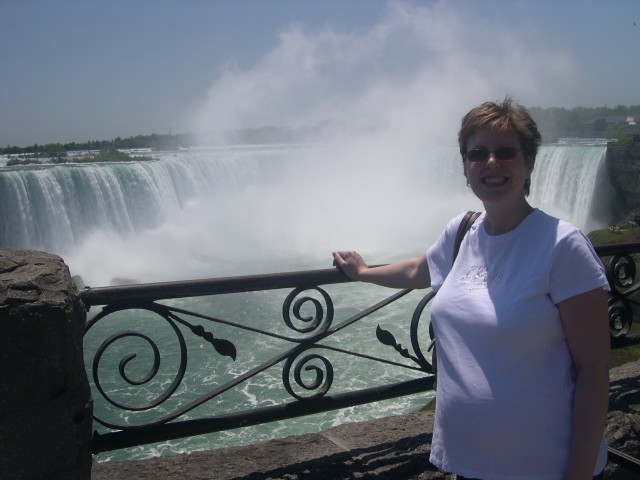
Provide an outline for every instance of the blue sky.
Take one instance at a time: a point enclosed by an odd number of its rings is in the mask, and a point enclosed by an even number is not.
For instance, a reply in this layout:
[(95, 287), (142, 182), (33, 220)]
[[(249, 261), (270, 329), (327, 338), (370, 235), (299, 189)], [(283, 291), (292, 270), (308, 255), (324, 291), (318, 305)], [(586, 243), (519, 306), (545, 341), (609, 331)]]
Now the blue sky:
[(0, 146), (109, 139), (139, 134), (196, 133), (269, 125), (308, 126), (327, 120), (382, 128), (436, 129), (439, 122), (451, 132), (458, 118), (471, 106), (511, 94), (527, 106), (592, 106), (640, 105), (640, 4), (637, 0), (433, 1), (329, 0), (0, 0)]

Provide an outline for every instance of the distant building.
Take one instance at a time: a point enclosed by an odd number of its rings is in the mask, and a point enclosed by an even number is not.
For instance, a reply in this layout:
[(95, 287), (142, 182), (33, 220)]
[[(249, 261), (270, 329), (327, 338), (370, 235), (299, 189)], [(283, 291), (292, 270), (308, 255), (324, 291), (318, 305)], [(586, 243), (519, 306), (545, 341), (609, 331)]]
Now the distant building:
[(637, 122), (640, 118), (640, 114), (636, 114), (632, 115), (619, 115), (599, 117), (584, 123), (585, 136), (601, 136), (608, 127), (619, 128), (624, 128), (626, 127), (630, 129), (630, 134), (637, 130)]

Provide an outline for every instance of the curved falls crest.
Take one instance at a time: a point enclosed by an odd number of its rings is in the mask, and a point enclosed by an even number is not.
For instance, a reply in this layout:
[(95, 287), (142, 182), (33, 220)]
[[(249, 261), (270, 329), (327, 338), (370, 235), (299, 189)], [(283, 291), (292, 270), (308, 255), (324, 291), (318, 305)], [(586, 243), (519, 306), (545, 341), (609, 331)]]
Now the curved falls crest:
[[(420, 234), (420, 245), (427, 245), (443, 227), (444, 221), (462, 210), (482, 208), (464, 185), (459, 157), (455, 148), (444, 148), (401, 161), (360, 160), (352, 164), (329, 148), (279, 145), (217, 148), (195, 148), (173, 152), (154, 152), (155, 160), (123, 163), (0, 167), (0, 245), (5, 247), (39, 249), (66, 256), (97, 232), (105, 232), (112, 238), (124, 239), (123, 243), (164, 225), (185, 222), (201, 240), (207, 236), (230, 236), (223, 246), (260, 237), (263, 245), (284, 242), (287, 249), (295, 236), (299, 242), (328, 249), (341, 231), (352, 248), (364, 241), (356, 235), (349, 236), (349, 227), (360, 232), (369, 228), (379, 236), (380, 225), (388, 225), (389, 230), (422, 217), (425, 223), (433, 222), (433, 235)], [(542, 146), (537, 159), (531, 192), (531, 203), (588, 231), (607, 223), (612, 199), (605, 166), (606, 143), (567, 142)], [(359, 177), (370, 190), (346, 180)], [(343, 212), (353, 220), (340, 220), (335, 211)], [(301, 232), (313, 230), (314, 234), (300, 240)]]

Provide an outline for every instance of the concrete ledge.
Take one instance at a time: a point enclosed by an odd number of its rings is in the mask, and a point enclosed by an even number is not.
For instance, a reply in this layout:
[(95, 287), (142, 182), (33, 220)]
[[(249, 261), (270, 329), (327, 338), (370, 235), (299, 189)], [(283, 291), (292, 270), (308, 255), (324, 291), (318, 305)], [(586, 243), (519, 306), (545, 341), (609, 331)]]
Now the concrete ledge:
[(138, 461), (94, 464), (92, 478), (96, 480), (155, 479), (264, 480), (269, 479), (304, 480), (336, 479), (372, 479), (381, 480), (446, 479), (455, 477), (438, 471), (428, 461), (433, 421), (433, 413), (416, 413), (405, 415), (388, 417), (366, 422), (346, 424), (318, 433), (294, 436), (253, 445)]

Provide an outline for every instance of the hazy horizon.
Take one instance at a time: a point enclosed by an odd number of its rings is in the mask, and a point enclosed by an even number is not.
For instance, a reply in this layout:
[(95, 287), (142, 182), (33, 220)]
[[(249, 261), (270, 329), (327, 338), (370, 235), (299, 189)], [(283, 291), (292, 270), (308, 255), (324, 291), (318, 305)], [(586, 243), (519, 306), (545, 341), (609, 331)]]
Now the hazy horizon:
[[(164, 133), (152, 132), (148, 134), (133, 133), (129, 135), (112, 138), (95, 138), (88, 140), (73, 140), (66, 142), (55, 141), (46, 143), (41, 143), (37, 142), (29, 145), (6, 145), (11, 147), (26, 148), (35, 145), (44, 146), (48, 144), (59, 144), (66, 145), (72, 143), (81, 144), (95, 141), (100, 142), (109, 142), (114, 141), (118, 138), (124, 140), (141, 136), (146, 137), (154, 135), (163, 136), (193, 136), (196, 140), (202, 133), (192, 132), (172, 132)], [(284, 125), (266, 125), (261, 127), (254, 127), (240, 128), (231, 132), (209, 132), (213, 135), (217, 134), (219, 138), (224, 138), (225, 134), (264, 129), (289, 129)], [(322, 129), (324, 121), (318, 124), (300, 128), (311, 130), (317, 128)], [(640, 105), (617, 105), (625, 107), (633, 107), (638, 106), (638, 113), (640, 113)], [(582, 108), (596, 108), (594, 107), (586, 107), (578, 106), (573, 109)], [(545, 108), (564, 108), (551, 106)], [(535, 108), (535, 106), (524, 106), (528, 108)], [(295, 134), (295, 129), (291, 129)], [(0, 146), (1, 149), (6, 147)], [(546, 140), (543, 137), (543, 142)]]
[(427, 133), (430, 138), (454, 138), (459, 118), (473, 105), (510, 94), (526, 106), (569, 108), (640, 104), (635, 79), (640, 78), (637, 46), (640, 34), (640, 3), (633, 1), (530, 2), (500, 0), (488, 3), (465, 0), (437, 1), (329, 0), (318, 2), (234, 0), (174, 2), (168, 0), (125, 2), (120, 0), (91, 2), (30, 0), (26, 2), (0, 1), (0, 14), (4, 21), (0, 36), (0, 56), (4, 69), (0, 81), (0, 145), (26, 146), (36, 144), (82, 142), (138, 135), (219, 131), (279, 125), (297, 128), (329, 120), (378, 130), (401, 141)]

